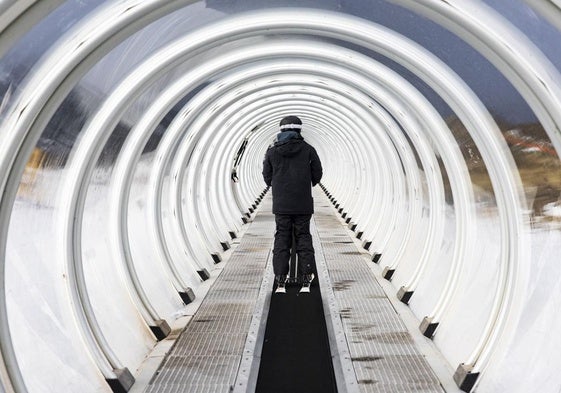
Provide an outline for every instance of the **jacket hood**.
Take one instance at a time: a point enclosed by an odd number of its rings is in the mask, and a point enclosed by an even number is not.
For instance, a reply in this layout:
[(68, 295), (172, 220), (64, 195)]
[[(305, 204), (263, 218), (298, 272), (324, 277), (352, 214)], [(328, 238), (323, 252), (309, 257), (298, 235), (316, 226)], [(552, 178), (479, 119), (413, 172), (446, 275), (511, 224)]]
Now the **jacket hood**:
[(300, 143), (304, 140), (303, 138), (299, 133), (290, 131), (286, 131), (281, 133), (277, 136), (278, 141), (274, 145), (275, 150), (280, 154), (285, 157), (296, 155), (302, 148), (304, 144)]
[(276, 139), (279, 143), (280, 142), (286, 141), (292, 139), (303, 139), (300, 134), (299, 132), (293, 131), (284, 131), (278, 134), (277, 133)]

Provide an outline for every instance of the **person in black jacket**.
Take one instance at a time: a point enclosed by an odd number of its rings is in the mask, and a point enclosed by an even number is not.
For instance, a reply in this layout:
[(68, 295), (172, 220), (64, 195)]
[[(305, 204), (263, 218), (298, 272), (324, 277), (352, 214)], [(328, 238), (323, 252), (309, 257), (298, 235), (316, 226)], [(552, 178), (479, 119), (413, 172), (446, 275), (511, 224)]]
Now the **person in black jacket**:
[(302, 292), (309, 292), (310, 285), (313, 280), (313, 272), (315, 268), (314, 250), (309, 227), (314, 208), (311, 188), (320, 182), (322, 175), (322, 168), (320, 160), (315, 149), (305, 141), (301, 134), (302, 122), (297, 116), (287, 116), (280, 121), (280, 132), (276, 138), (276, 142), (267, 150), (263, 165), (263, 177), (266, 184), (272, 187), (273, 201), (273, 213), (275, 214), (276, 228), (273, 253), (273, 265), (277, 288), (276, 292), (284, 293), (289, 268), (290, 252), (292, 241), (292, 233), (294, 232), (299, 269), (303, 276)]

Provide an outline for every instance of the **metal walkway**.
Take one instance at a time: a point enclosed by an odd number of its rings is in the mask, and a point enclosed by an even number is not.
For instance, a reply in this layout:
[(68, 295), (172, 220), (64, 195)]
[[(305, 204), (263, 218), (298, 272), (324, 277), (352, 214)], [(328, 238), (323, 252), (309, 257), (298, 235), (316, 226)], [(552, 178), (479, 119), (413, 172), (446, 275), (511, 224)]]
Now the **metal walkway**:
[[(412, 337), (349, 234), (324, 195), (315, 192), (316, 210), (312, 226), (320, 284), (339, 392), (375, 392), (394, 393), (413, 392), (440, 393), (444, 391), (439, 380), (415, 345)], [(238, 245), (192, 319), (179, 337), (145, 390), (146, 393), (202, 392), (252, 392), (255, 387), (261, 349), (273, 281), (270, 259), (274, 229), (274, 218), (270, 211), (270, 200), (268, 196)]]

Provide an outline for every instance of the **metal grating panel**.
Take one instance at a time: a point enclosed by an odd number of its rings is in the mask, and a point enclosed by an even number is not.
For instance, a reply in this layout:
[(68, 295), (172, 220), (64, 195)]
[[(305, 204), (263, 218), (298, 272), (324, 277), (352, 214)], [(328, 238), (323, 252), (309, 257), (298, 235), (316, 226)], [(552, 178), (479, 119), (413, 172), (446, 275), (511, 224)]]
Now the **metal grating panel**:
[(211, 288), (194, 317), (184, 330), (145, 391), (147, 393), (177, 393), (181, 392), (202, 393), (230, 392), (235, 382), (250, 328), (251, 321), (256, 305), (272, 243), (274, 228), (274, 221), (271, 214), (261, 213), (254, 220)]
[(321, 206), (316, 205), (314, 220), (321, 245), (321, 250), (316, 249), (316, 253), (322, 252), (321, 256), (327, 266), (335, 300), (335, 307), (339, 314), (346, 337), (352, 365), (361, 392), (384, 393), (444, 393), (440, 383), (422, 355), (416, 349), (412, 338), (359, 251), (347, 233), (346, 228), (333, 214), (333, 209), (325, 204), (325, 196), (316, 193), (315, 197)]
[[(228, 392), (230, 388), (230, 381), (234, 380), (239, 363), (239, 356), (177, 356), (173, 354), (166, 358), (165, 367), (161, 368), (152, 384), (147, 391), (152, 392), (164, 393), (189, 392), (197, 391), (202, 392)], [(223, 390), (219, 390), (222, 386)]]
[(175, 356), (217, 356), (236, 355), (240, 354), (244, 346), (246, 337), (246, 333), (234, 334), (223, 334), (217, 335), (211, 342), (207, 338), (207, 332), (195, 332), (189, 331), (184, 333), (178, 341), (177, 346), (174, 352)]
[[(349, 392), (382, 393), (444, 393), (439, 382), (422, 355), (417, 350), (410, 335), (342, 224), (333, 214), (333, 210), (323, 201), (325, 197), (314, 195), (317, 201), (313, 227), (318, 267), (324, 299), (324, 310), (333, 317), (331, 335), (338, 342), (332, 346), (332, 351), (337, 352), (341, 363), (337, 377), (347, 380), (338, 386)], [(271, 267), (267, 267), (274, 230), (274, 220), (271, 214), (259, 213), (213, 285), (195, 316), (185, 329), (147, 388), (146, 393), (189, 393), (230, 392), (235, 382), (251, 390), (252, 368), (257, 367), (259, 352), (258, 331), (263, 324), (261, 310), (268, 301), (262, 295), (270, 292), (271, 283), (264, 274), (272, 275)], [(265, 206), (264, 211), (270, 211), (270, 207)]]

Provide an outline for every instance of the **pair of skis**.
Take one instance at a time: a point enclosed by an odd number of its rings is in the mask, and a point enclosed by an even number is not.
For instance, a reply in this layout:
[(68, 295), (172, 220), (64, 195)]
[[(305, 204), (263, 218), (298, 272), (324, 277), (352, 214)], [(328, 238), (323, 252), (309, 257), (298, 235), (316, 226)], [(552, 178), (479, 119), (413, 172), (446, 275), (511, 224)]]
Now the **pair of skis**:
[[(316, 276), (312, 273), (311, 273), (308, 278), (303, 280), (303, 283), (299, 293), (310, 293), (311, 284), (315, 277)], [(282, 282), (277, 282), (277, 287), (275, 291), (275, 293), (286, 293), (286, 281)]]

